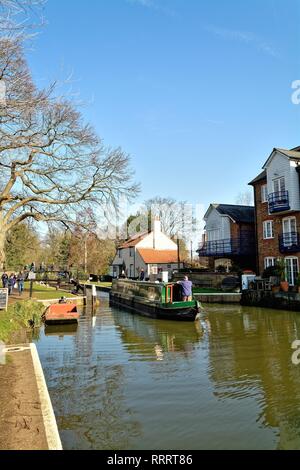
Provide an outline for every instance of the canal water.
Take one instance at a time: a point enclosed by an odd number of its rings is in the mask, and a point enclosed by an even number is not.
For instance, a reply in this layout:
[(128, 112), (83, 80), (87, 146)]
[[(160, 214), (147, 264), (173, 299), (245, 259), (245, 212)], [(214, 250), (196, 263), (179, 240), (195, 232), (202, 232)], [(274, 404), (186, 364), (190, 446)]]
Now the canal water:
[(64, 449), (136, 450), (145, 449), (165, 450), (216, 449), (300, 449), (300, 366), (293, 365), (291, 345), (295, 339), (300, 339), (300, 314), (235, 306), (206, 306), (200, 321), (195, 324), (153, 320), (109, 307), (108, 298), (104, 295), (95, 318), (88, 312), (83, 313), (78, 327), (47, 328), (41, 331), (36, 341), (53, 404)]

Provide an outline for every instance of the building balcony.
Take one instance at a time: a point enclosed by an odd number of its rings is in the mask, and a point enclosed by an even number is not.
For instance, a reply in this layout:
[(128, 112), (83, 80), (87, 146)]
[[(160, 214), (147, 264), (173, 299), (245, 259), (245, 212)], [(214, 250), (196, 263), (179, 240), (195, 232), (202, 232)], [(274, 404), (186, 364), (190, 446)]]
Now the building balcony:
[(285, 233), (279, 236), (279, 247), (280, 253), (285, 254), (290, 254), (300, 252), (300, 236), (298, 232), (288, 232), (290, 233)]
[(290, 210), (289, 197), (289, 192), (287, 191), (279, 191), (281, 192), (277, 192), (269, 194), (268, 198), (269, 210), (270, 214), (287, 211)]
[(204, 242), (197, 251), (200, 257), (220, 257), (243, 256), (247, 256), (253, 254), (255, 255), (255, 248), (254, 237), (252, 233), (248, 236), (244, 236), (240, 238), (235, 238)]

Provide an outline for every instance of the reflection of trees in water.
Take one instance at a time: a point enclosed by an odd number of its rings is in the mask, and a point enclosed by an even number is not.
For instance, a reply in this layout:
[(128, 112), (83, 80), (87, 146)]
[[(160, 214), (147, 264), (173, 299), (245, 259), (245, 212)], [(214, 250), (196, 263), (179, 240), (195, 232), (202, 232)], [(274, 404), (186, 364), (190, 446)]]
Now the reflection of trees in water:
[(298, 314), (260, 309), (243, 309), (241, 313), (236, 314), (233, 306), (231, 314), (219, 313), (215, 311), (209, 316), (212, 332), (209, 338), (210, 370), (210, 375), (215, 387), (215, 395), (222, 400), (230, 398), (239, 399), (254, 398), (262, 410), (257, 420), (263, 425), (269, 427), (280, 428), (280, 448), (287, 448), (289, 440), (300, 449), (300, 369), (294, 366), (291, 361), (292, 352), (291, 345), (296, 338), (300, 338), (300, 318)]
[(44, 362), (47, 380), (64, 446), (68, 448), (101, 449), (120, 449), (130, 448), (130, 439), (140, 434), (139, 424), (133, 420), (130, 410), (126, 406), (126, 399), (122, 390), (124, 382), (124, 370), (123, 366), (110, 363), (101, 353), (95, 354), (93, 350), (94, 342), (91, 317), (80, 324), (77, 336), (69, 337), (67, 343), (62, 342), (58, 351), (49, 351)]

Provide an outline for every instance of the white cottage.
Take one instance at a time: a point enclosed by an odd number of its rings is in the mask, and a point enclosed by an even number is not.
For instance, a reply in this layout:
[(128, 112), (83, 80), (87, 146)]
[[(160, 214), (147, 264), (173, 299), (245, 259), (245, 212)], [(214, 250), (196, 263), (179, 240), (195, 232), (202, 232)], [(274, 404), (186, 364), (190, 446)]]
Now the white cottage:
[(118, 247), (116, 256), (112, 264), (113, 277), (119, 277), (124, 270), (128, 278), (138, 278), (143, 269), (145, 273), (145, 278), (150, 278), (151, 275), (159, 278), (163, 271), (168, 271), (170, 277), (173, 271), (183, 267), (183, 263), (178, 263), (178, 253), (177, 244), (173, 241), (161, 231), (161, 224), (159, 220), (155, 220), (154, 223), (153, 231), (149, 232), (140, 233), (129, 239), (125, 243)]

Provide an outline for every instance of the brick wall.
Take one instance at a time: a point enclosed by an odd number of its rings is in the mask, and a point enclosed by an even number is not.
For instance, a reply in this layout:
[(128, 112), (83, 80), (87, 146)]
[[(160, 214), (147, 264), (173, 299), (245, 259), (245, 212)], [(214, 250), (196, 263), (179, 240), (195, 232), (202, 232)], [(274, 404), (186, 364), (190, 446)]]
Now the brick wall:
[(238, 224), (231, 221), (230, 225), (231, 237), (232, 238), (239, 238), (242, 231), (243, 232), (254, 232), (254, 225), (252, 224), (245, 224), (247, 223)]
[[(282, 233), (282, 220), (287, 217), (296, 217), (297, 231), (299, 231), (300, 223), (300, 212), (292, 212), (276, 215), (269, 215), (268, 208), (268, 203), (262, 203), (261, 192), (261, 187), (266, 184), (266, 179), (255, 184), (256, 210), (257, 234), (257, 238), (259, 265), (259, 273), (262, 274), (264, 270), (264, 261), (266, 257), (284, 258), (288, 256), (296, 256), (300, 261), (300, 253), (293, 254), (289, 255), (280, 253), (279, 246), (279, 237)], [(263, 239), (263, 222), (269, 220), (273, 220), (274, 238), (265, 240)]]
[(239, 238), (240, 232), (240, 228), (239, 224), (235, 223), (231, 220), (230, 223), (230, 227), (231, 237), (232, 239), (237, 238)]

